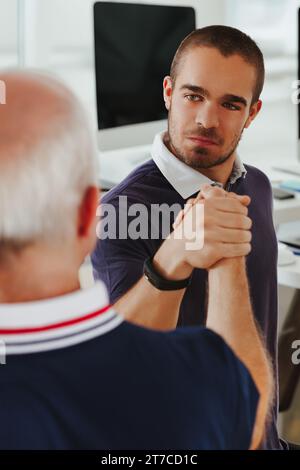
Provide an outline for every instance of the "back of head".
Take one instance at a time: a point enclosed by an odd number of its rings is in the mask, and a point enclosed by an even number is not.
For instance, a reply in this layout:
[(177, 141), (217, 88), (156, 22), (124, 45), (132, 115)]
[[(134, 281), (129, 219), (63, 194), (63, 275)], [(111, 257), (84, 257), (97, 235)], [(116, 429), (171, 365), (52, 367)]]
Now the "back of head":
[(6, 86), (6, 104), (0, 106), (0, 250), (13, 249), (41, 240), (57, 241), (66, 238), (76, 230), (76, 211), (87, 188), (96, 184), (96, 153), (84, 110), (73, 94), (60, 83), (49, 76), (30, 72), (11, 72), (0, 73), (0, 78)]
[(182, 42), (177, 50), (171, 66), (170, 76), (175, 84), (178, 72), (185, 55), (191, 49), (197, 47), (209, 47), (217, 49), (225, 58), (233, 55), (239, 55), (248, 63), (255, 67), (257, 76), (255, 86), (253, 92), (253, 98), (252, 103), (256, 102), (259, 98), (264, 84), (265, 72), (263, 54), (253, 39), (238, 29), (232, 27), (220, 25), (214, 25), (198, 29), (189, 34)]

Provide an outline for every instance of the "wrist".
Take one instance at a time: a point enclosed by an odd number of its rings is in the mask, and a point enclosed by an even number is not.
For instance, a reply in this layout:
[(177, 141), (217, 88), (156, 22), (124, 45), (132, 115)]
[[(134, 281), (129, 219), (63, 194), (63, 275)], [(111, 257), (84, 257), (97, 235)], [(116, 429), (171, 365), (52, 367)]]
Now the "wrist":
[(245, 257), (235, 257), (237, 258), (224, 259), (217, 263), (210, 269), (208, 274), (209, 278), (209, 284), (217, 289), (222, 289), (229, 290), (233, 288), (238, 290), (244, 286), (247, 281)]
[(165, 241), (161, 247), (155, 255), (153, 259), (153, 265), (156, 271), (163, 277), (168, 280), (172, 280), (176, 281), (185, 279), (192, 275), (193, 267), (188, 264), (181, 255), (180, 249), (179, 248), (171, 237)]
[(224, 258), (220, 260), (208, 269), (212, 272), (227, 270), (234, 271), (239, 271), (245, 268), (245, 258), (243, 255), (242, 257), (226, 258)]

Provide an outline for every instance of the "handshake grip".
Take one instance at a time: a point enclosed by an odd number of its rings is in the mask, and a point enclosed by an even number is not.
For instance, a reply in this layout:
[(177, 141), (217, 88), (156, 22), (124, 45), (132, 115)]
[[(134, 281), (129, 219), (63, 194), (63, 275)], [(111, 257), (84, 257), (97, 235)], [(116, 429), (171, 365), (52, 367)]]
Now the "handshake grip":
[(251, 250), (251, 241), (252, 237), (251, 232), (252, 222), (248, 215), (248, 207), (252, 200), (247, 196), (241, 196), (234, 193), (229, 193), (220, 188), (204, 185), (196, 198), (187, 200), (184, 208), (178, 215), (173, 225), (174, 230), (170, 236), (174, 240), (178, 240), (177, 249), (184, 252), (183, 260), (193, 268), (198, 268), (209, 269), (216, 263), (222, 259), (247, 256)]

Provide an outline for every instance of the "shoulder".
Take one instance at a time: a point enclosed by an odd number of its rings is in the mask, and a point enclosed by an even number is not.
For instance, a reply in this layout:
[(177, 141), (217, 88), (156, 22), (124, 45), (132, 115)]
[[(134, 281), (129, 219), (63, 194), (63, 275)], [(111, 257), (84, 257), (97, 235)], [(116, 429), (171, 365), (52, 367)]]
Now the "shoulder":
[(140, 344), (142, 348), (144, 357), (150, 352), (153, 360), (159, 361), (160, 364), (171, 365), (179, 370), (188, 366), (190, 373), (194, 376), (196, 380), (202, 382), (204, 377), (209, 378), (214, 381), (216, 386), (225, 387), (225, 385), (230, 396), (233, 385), (238, 394), (241, 389), (247, 395), (249, 387), (255, 387), (251, 377), (247, 369), (220, 335), (205, 327), (183, 327), (167, 332), (156, 331), (134, 325), (128, 322), (124, 322), (127, 336), (135, 339), (132, 343), (136, 345)]
[(135, 169), (121, 182), (102, 197), (101, 203), (112, 203), (117, 200), (121, 196), (127, 196), (130, 200), (138, 202), (142, 199), (143, 201), (150, 196), (155, 198), (155, 191), (161, 191), (163, 187), (168, 186), (169, 184), (158, 168), (153, 160), (151, 159)]
[(268, 215), (270, 221), (273, 221), (273, 198), (272, 187), (269, 179), (265, 173), (259, 169), (253, 166), (249, 165), (245, 165), (247, 172), (244, 182), (240, 187), (247, 194), (251, 197), (251, 203), (249, 209), (249, 214), (253, 216), (257, 215), (259, 213), (264, 217)]
[(203, 327), (183, 327), (167, 332), (163, 332), (141, 327), (125, 322), (128, 333), (138, 338), (144, 347), (154, 348), (158, 351), (166, 353), (167, 351), (171, 352), (174, 360), (181, 360), (183, 356), (190, 359), (190, 364), (197, 364), (197, 369), (207, 368), (207, 354), (209, 354), (210, 364), (214, 363), (221, 367), (234, 363), (239, 362), (231, 349), (221, 337), (210, 329)]
[[(250, 373), (246, 367), (235, 354), (229, 345), (225, 342), (221, 336), (206, 328), (188, 328), (173, 334), (176, 339), (176, 349), (179, 353), (179, 357), (184, 358), (184, 363), (189, 365), (190, 370), (194, 365), (195, 384), (201, 386), (202, 394), (214, 402), (215, 411), (225, 418), (225, 422), (229, 420), (232, 424), (227, 429), (228, 448), (235, 446), (246, 449), (250, 447), (252, 432), (255, 420), (259, 397), (258, 391)], [(206, 386), (206, 394), (203, 388), (204, 382)]]
[(249, 447), (259, 396), (249, 371), (220, 336), (211, 330), (204, 327), (185, 327), (167, 332), (155, 331), (123, 322), (123, 334), (130, 348), (134, 348), (136, 358), (143, 371), (150, 364), (156, 376), (161, 373), (165, 381), (175, 387), (180, 387), (183, 382), (182, 398), (186, 393), (190, 401), (204, 403), (207, 399), (207, 408), (213, 402), (215, 411), (220, 418), (219, 422), (227, 431), (228, 449), (235, 445), (245, 449)]
[(269, 179), (265, 173), (261, 170), (251, 165), (245, 165), (245, 167), (247, 171), (246, 179), (252, 183), (253, 181), (253, 184), (259, 184), (264, 188), (267, 190), (271, 190), (271, 184)]

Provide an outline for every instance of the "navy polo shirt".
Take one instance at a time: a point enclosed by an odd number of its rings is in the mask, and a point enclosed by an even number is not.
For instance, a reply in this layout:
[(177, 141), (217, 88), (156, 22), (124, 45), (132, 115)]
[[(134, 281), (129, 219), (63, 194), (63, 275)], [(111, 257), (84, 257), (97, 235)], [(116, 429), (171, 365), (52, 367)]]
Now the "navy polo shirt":
[[(53, 346), (53, 329), (44, 340), (38, 333), (26, 340), (23, 333), (13, 341), (16, 354), (8, 355), (6, 365), (0, 366), (0, 450), (84, 450), (95, 449), (112, 450), (247, 449), (250, 444), (258, 400), (258, 393), (249, 373), (221, 338), (211, 331), (201, 328), (183, 329), (168, 333), (156, 332), (138, 327), (126, 322), (110, 327), (115, 320), (112, 316), (98, 325), (98, 335), (87, 341), (85, 327), (81, 327), (81, 338), (77, 344), (67, 345), (71, 334), (63, 330), (57, 338), (59, 345)], [(16, 349), (22, 348), (25, 340), (28, 353), (18, 353)]]
[[(247, 174), (245, 178), (240, 178), (230, 186), (230, 190), (242, 195), (246, 194), (251, 197), (251, 204), (249, 208), (249, 217), (253, 220), (252, 233), (252, 250), (247, 259), (247, 269), (252, 303), (255, 316), (266, 340), (267, 348), (274, 364), (274, 373), (277, 378), (277, 243), (272, 214), (272, 193), (269, 181), (262, 171), (246, 164)], [(118, 238), (120, 219), (116, 218), (117, 228), (115, 237), (105, 235), (106, 226), (102, 231), (102, 239), (98, 243), (92, 258), (94, 277), (101, 280), (106, 284), (111, 302), (114, 302), (129, 290), (143, 275), (143, 264), (146, 258), (155, 254), (163, 240), (162, 234), (158, 237), (151, 237), (152, 230), (150, 217), (148, 223), (149, 238), (132, 239), (123, 235)], [(154, 162), (150, 160), (136, 169), (122, 182), (103, 197), (101, 203), (113, 206), (117, 215), (128, 209), (123, 208), (125, 198), (128, 208), (140, 203), (146, 205), (150, 214), (152, 205), (156, 207), (162, 204), (183, 206), (186, 202), (167, 180)], [(180, 309), (178, 326), (204, 325), (207, 297), (207, 271), (196, 268), (193, 273), (191, 285), (186, 290)], [(266, 449), (281, 449), (276, 428), (277, 412), (277, 396), (272, 409), (272, 414), (265, 444)], [(175, 215), (170, 218), (169, 231), (171, 231)], [(134, 220), (135, 216), (131, 214), (128, 218), (128, 225)], [(120, 196), (124, 197), (120, 207)], [(186, 404), (183, 402), (179, 405), (184, 408)], [(107, 218), (107, 213), (102, 216)]]

